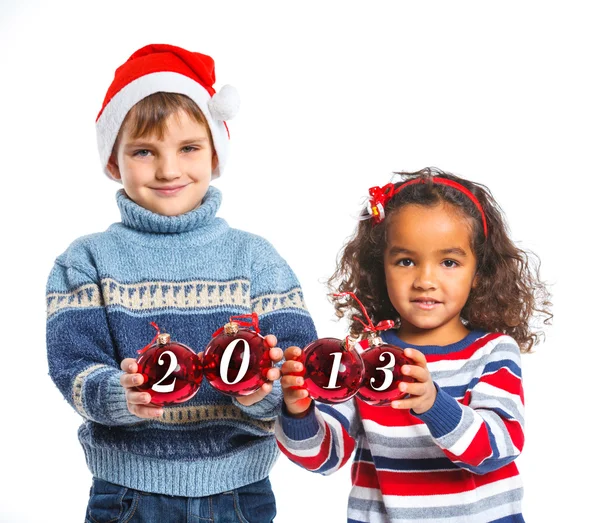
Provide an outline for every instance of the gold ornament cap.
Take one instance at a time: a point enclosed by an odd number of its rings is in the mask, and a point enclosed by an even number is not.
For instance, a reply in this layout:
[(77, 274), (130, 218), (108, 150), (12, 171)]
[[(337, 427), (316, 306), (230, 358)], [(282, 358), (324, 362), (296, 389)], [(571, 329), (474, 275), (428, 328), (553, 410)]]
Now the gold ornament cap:
[(232, 336), (236, 335), (239, 330), (239, 324), (234, 322), (230, 322), (224, 325), (224, 334)]
[(158, 335), (157, 341), (158, 345), (165, 345), (169, 343), (170, 343), (170, 334), (166, 333), (162, 333)]
[(382, 339), (379, 335), (375, 333), (371, 333), (370, 337), (370, 342), (372, 346), (379, 346), (384, 344), (383, 340)]

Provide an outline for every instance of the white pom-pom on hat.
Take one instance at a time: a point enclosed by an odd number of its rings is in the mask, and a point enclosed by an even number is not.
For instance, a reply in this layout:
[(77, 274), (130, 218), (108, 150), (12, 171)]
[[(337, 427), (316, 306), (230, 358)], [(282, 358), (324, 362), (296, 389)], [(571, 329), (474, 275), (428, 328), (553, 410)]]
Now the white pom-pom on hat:
[(224, 85), (218, 92), (214, 94), (208, 102), (208, 106), (212, 117), (216, 120), (223, 121), (227, 121), (233, 118), (238, 113), (240, 105), (240, 100), (238, 92), (236, 88), (230, 85)]

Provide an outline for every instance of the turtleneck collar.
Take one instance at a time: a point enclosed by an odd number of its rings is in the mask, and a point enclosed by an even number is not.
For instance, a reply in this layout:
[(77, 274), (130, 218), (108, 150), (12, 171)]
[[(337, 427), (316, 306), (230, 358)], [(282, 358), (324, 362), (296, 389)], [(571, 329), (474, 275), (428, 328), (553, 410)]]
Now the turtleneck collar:
[(121, 214), (122, 224), (126, 227), (143, 232), (164, 234), (175, 233), (184, 233), (209, 226), (214, 222), (216, 213), (220, 206), (222, 198), (221, 192), (213, 186), (209, 186), (208, 190), (200, 206), (182, 215), (172, 216), (160, 215), (142, 207), (129, 198), (123, 189), (119, 190), (116, 197), (118, 206)]

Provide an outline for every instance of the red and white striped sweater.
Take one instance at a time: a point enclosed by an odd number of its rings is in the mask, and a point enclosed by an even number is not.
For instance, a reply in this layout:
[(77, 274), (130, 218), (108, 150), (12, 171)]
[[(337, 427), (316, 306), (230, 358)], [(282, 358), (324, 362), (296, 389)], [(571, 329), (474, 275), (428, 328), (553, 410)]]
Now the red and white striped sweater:
[(356, 398), (334, 406), (317, 403), (304, 418), (293, 418), (284, 414), (279, 417), (276, 427), (277, 444), (286, 456), (306, 469), (323, 474), (331, 474), (345, 464), (355, 450), (352, 472), (352, 485), (348, 505), (348, 523), (436, 523), (511, 523), (524, 521), (521, 511), (522, 485), (514, 460), (523, 449), (523, 397), (519, 347), (510, 336), (472, 331), (462, 341), (446, 346), (416, 346), (402, 342), (391, 330), (383, 334), (384, 342), (404, 348), (413, 347), (425, 354), (430, 372), (438, 390), (436, 401), (431, 409), (420, 416), (405, 410), (371, 406)]

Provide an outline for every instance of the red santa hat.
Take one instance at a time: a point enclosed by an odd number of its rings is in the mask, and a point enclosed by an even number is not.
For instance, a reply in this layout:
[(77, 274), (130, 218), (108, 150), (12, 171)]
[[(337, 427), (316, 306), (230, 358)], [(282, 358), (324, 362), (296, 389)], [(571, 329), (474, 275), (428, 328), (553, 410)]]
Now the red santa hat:
[(211, 132), (215, 150), (218, 157), (218, 165), (212, 174), (213, 178), (218, 177), (223, 171), (227, 158), (229, 135), (225, 121), (234, 117), (239, 108), (239, 99), (236, 89), (226, 84), (217, 94), (213, 86), (215, 82), (214, 62), (212, 57), (166, 44), (150, 44), (134, 52), (127, 61), (116, 70), (114, 79), (108, 90), (103, 104), (96, 121), (97, 141), (102, 165), (106, 174), (110, 176), (106, 167), (119, 131), (128, 111), (142, 99), (156, 92), (164, 92), (184, 94), (196, 103), (206, 118)]

